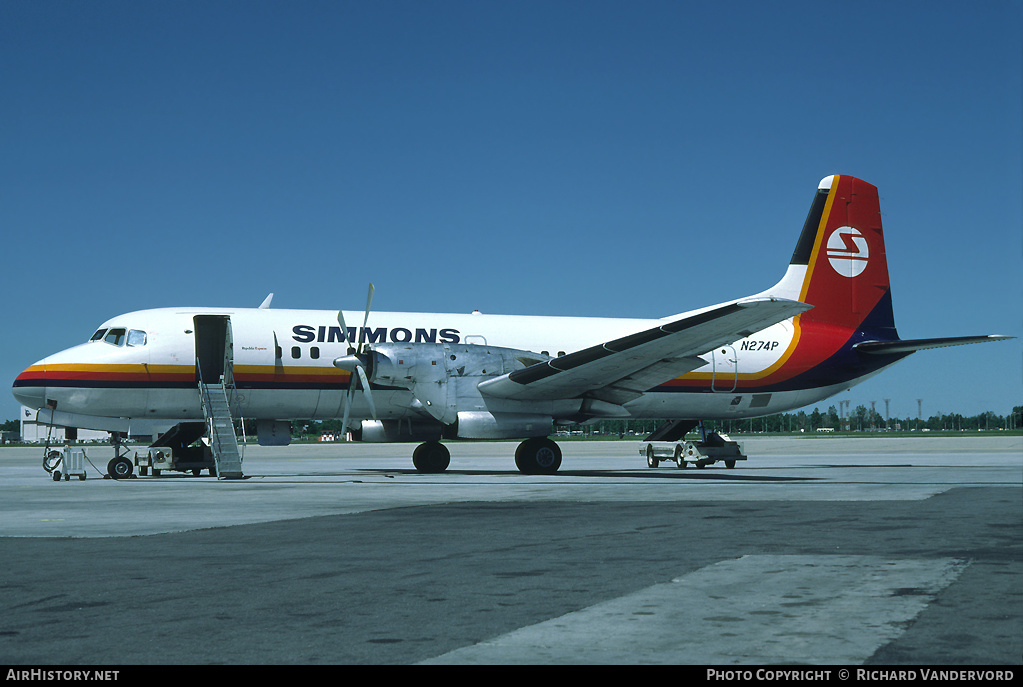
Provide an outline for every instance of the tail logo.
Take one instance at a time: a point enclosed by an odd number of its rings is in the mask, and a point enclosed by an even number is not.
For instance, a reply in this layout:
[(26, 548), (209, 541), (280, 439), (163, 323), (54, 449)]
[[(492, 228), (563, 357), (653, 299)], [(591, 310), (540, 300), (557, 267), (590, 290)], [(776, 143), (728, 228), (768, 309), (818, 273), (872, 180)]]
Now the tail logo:
[(869, 254), (867, 241), (857, 229), (847, 226), (839, 228), (832, 233), (827, 242), (826, 253), (832, 267), (840, 275), (851, 278), (859, 275), (866, 269)]

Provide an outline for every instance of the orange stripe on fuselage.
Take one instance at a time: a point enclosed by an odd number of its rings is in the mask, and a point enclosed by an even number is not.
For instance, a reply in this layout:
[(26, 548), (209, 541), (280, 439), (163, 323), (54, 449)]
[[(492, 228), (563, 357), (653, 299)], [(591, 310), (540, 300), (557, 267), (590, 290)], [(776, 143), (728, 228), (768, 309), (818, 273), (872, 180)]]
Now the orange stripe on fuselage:
[[(48, 379), (57, 379), (65, 381), (80, 381), (189, 382), (193, 381), (195, 373), (194, 365), (147, 365), (136, 363), (123, 365), (71, 364), (35, 365), (25, 370), (18, 379), (24, 382), (37, 380), (44, 382)], [(340, 385), (346, 384), (350, 373), (333, 367), (250, 365), (239, 365), (234, 368), (235, 379), (240, 382), (317, 383), (336, 383)]]

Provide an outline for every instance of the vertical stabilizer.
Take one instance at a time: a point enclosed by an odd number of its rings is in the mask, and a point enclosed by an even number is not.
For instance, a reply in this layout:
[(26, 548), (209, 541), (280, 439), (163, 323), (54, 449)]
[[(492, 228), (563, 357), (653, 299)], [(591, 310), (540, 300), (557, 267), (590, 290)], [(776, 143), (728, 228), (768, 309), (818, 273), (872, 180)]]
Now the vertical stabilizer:
[(858, 330), (870, 330), (874, 338), (887, 339), (897, 338), (892, 307), (888, 270), (877, 188), (869, 183), (847, 175), (835, 175), (824, 178), (820, 183), (784, 278), (768, 294), (813, 304), (814, 309), (799, 316), (803, 324), (811, 322)]

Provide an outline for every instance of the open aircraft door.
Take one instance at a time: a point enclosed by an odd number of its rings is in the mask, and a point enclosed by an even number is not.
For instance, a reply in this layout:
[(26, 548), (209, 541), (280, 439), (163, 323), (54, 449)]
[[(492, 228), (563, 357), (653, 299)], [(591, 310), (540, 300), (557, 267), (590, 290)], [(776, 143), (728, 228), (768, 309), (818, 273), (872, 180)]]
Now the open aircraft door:
[(194, 325), (196, 363), (195, 382), (219, 383), (223, 377), (225, 382), (230, 382), (233, 375), (233, 340), (230, 316), (224, 315), (197, 315), (193, 317)]

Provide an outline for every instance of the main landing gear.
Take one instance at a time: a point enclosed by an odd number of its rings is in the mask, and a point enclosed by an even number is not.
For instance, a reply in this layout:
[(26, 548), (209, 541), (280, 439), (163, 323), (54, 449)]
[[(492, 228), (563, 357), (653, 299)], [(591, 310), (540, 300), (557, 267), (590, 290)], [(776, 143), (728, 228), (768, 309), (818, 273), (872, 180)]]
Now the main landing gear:
[(439, 473), (445, 471), (450, 463), (450, 454), (446, 446), (438, 441), (428, 441), (418, 446), (413, 453), (413, 464), (419, 472), (426, 473)]
[[(515, 465), (523, 474), (540, 474), (547, 475), (556, 473), (562, 464), (562, 452), (557, 443), (546, 437), (528, 439), (519, 444), (515, 453)], [(440, 441), (430, 441), (419, 445), (413, 453), (413, 464), (420, 473), (439, 473), (445, 471), (450, 463), (450, 452)]]
[(525, 474), (555, 474), (561, 465), (562, 457), (561, 450), (557, 443), (547, 437), (529, 439), (521, 443), (517, 448), (515, 454), (515, 462), (518, 469)]

